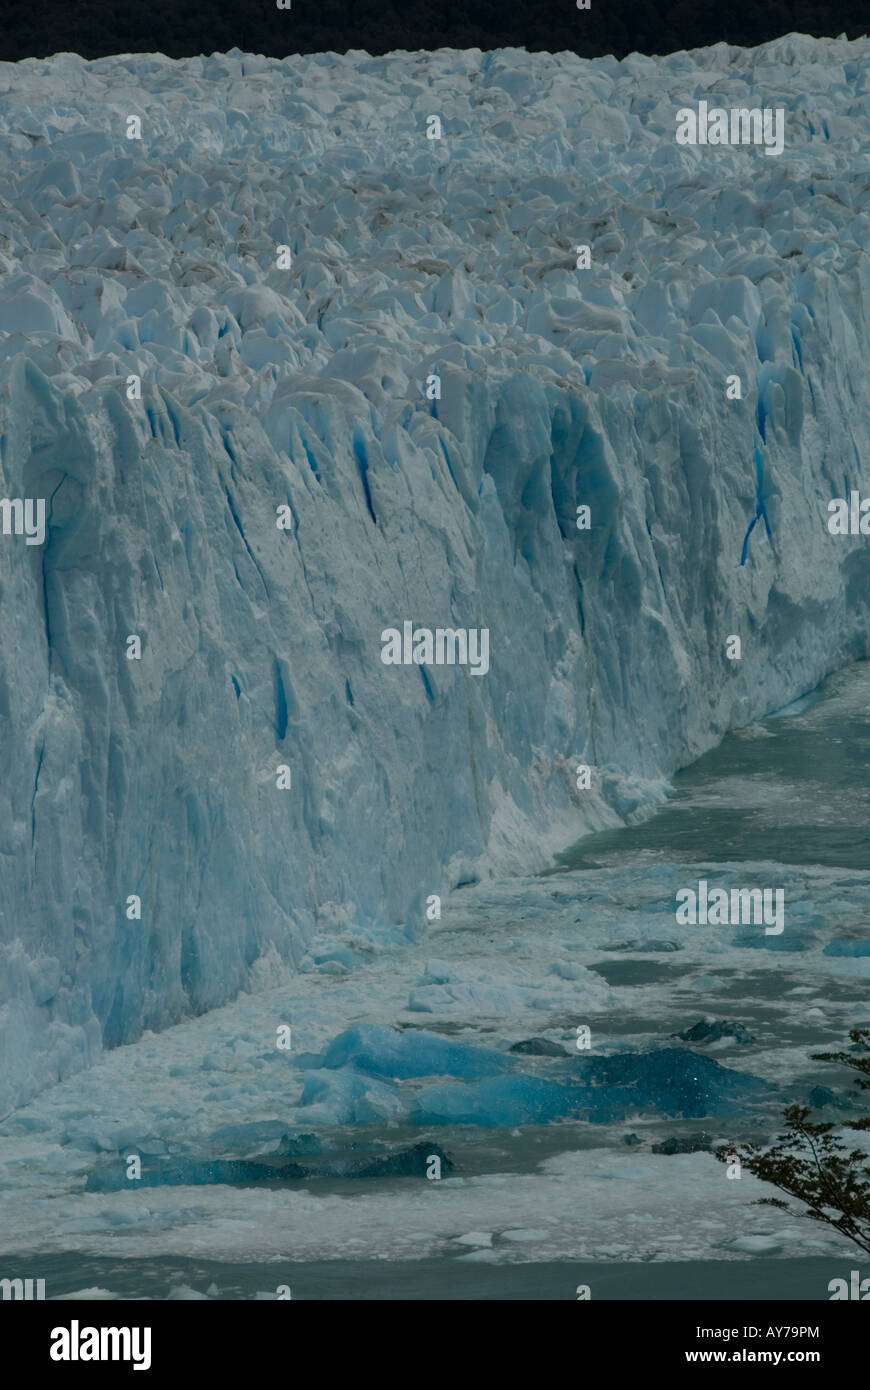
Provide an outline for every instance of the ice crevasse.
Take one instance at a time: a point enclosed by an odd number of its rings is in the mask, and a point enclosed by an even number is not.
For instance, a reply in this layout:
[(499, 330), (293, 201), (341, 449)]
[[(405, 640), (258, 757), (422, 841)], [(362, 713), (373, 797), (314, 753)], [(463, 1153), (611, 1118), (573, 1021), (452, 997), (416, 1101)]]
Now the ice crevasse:
[[(733, 728), (787, 703), (842, 663), (868, 655), (869, 539), (828, 533), (827, 502), (862, 488), (868, 449), (869, 42), (789, 37), (750, 51), (728, 47), (625, 61), (507, 51), (265, 58), (234, 52), (177, 62), (153, 55), (0, 64), (0, 465), (4, 498), (46, 500), (44, 543), (0, 535), (0, 1113), (112, 1047), (298, 969), (313, 941), (384, 946), (425, 930), (427, 897), (479, 876), (532, 870), (585, 830), (633, 814), (680, 767)], [(718, 105), (784, 107), (785, 149), (678, 147), (674, 112), (714, 93)], [(489, 668), (382, 664), (381, 632), (403, 625), (489, 630)], [(590, 791), (576, 787), (578, 764), (594, 769)], [(740, 377), (742, 399), (726, 398), (727, 376)], [(742, 659), (726, 658), (729, 636), (741, 636)], [(141, 638), (141, 660), (127, 659), (129, 636)]]

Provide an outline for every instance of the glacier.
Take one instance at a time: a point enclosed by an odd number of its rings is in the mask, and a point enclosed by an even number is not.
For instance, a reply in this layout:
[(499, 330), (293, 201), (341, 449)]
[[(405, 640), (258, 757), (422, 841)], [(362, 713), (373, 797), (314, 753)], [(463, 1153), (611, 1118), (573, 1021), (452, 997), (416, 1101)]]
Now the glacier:
[[(0, 458), (6, 497), (47, 499), (45, 545), (4, 534), (0, 551), (0, 856), (0, 1114), (117, 1047), (304, 971), (343, 974), (426, 931), (426, 901), (463, 884), (540, 869), (584, 831), (630, 820), (663, 794), (668, 776), (734, 729), (788, 704), (843, 664), (868, 656), (869, 562), (864, 537), (828, 534), (826, 503), (861, 487), (870, 431), (861, 403), (868, 371), (868, 42), (790, 36), (752, 51), (730, 47), (622, 61), (511, 51), (264, 58), (239, 52), (181, 61), (143, 54), (86, 62), (72, 54), (0, 66)], [(678, 147), (674, 111), (714, 93), (717, 103), (785, 108), (785, 152)], [(490, 671), (478, 680), (460, 667), (384, 667), (380, 632), (404, 622), (490, 631)], [(389, 1086), (312, 1069), (311, 1102), (390, 1109)], [(419, 1013), (486, 1004), (496, 985), (440, 979), (436, 970), (410, 996)], [(564, 988), (596, 1007), (607, 987), (580, 967)], [(741, 635), (742, 660), (726, 659), (726, 638)], [(727, 375), (741, 377), (743, 399), (726, 399)], [(591, 790), (576, 788), (577, 765), (593, 768)], [(442, 139), (426, 138), (431, 113), (443, 121)], [(577, 246), (591, 247), (591, 268), (576, 268)], [(592, 508), (588, 533), (574, 523), (580, 505)], [(141, 638), (141, 660), (126, 659), (129, 636)], [(522, 996), (506, 984), (493, 1009)]]

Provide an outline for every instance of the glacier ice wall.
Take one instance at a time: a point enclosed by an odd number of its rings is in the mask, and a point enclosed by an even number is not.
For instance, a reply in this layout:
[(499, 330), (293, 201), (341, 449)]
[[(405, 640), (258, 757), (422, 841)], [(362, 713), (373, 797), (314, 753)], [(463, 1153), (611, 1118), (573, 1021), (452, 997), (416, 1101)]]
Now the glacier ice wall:
[[(752, 51), (728, 48), (619, 62), (513, 51), (266, 59), (236, 52), (177, 63), (153, 54), (85, 62), (72, 54), (0, 67), (0, 464), (5, 497), (47, 499), (45, 544), (0, 535), (0, 1111), (112, 1046), (281, 977), (318, 941), (385, 943), (425, 929), (425, 897), (486, 872), (533, 868), (588, 827), (628, 814), (669, 774), (734, 727), (789, 701), (842, 662), (868, 654), (868, 539), (827, 534), (826, 502), (861, 485), (868, 449), (868, 177), (870, 43), (789, 38)], [(786, 108), (786, 151), (676, 146), (674, 111), (698, 101)], [(382, 665), (380, 632), (404, 622), (490, 630), (491, 670)], [(592, 792), (575, 789), (576, 762), (596, 768)], [(726, 400), (725, 375), (741, 376), (743, 400)], [(742, 636), (742, 661), (724, 658), (729, 635)], [(292, 790), (276, 789), (278, 764), (292, 768)], [(128, 635), (142, 637), (142, 660), (126, 659)], [(580, 504), (592, 507), (592, 531), (574, 525)], [(576, 269), (577, 245), (592, 247), (591, 269)], [(441, 376), (441, 399), (427, 400), (426, 378)], [(124, 912), (130, 894), (141, 897), (141, 922)], [(142, 400), (127, 399), (130, 374), (141, 376)], [(440, 141), (426, 138), (430, 114), (444, 123)]]

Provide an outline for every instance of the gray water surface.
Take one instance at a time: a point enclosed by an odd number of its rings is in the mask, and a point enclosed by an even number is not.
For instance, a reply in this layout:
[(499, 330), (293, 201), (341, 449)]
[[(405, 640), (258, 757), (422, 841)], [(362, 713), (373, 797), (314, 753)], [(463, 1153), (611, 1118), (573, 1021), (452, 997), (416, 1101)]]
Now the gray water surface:
[(592, 833), (557, 859), (560, 870), (592, 868), (622, 863), (644, 854), (656, 859), (696, 859), (703, 862), (758, 861), (870, 870), (870, 663), (861, 662), (829, 678), (819, 690), (778, 715), (725, 737), (723, 742), (672, 778), (673, 794), (650, 818), (635, 826)]

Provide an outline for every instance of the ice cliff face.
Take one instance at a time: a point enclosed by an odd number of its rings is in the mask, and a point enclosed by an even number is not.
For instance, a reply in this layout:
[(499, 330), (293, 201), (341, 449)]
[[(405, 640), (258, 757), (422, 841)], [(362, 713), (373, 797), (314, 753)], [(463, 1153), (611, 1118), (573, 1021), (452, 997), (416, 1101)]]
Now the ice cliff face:
[[(0, 913), (0, 1110), (113, 1046), (315, 959), (424, 930), (426, 898), (483, 872), (533, 868), (587, 827), (632, 811), (662, 778), (733, 727), (783, 704), (849, 658), (868, 655), (868, 538), (828, 534), (826, 504), (860, 486), (868, 441), (868, 95), (870, 43), (791, 38), (748, 52), (729, 48), (621, 62), (513, 52), (266, 59), (238, 54), (175, 63), (159, 57), (59, 58), (0, 66), (0, 435), (3, 496), (46, 499), (45, 544), (0, 534)], [(699, 102), (785, 108), (785, 149), (679, 147), (675, 110)], [(381, 631), (404, 623), (490, 630), (490, 670), (381, 663)], [(592, 790), (576, 789), (577, 763), (593, 766)], [(726, 659), (729, 636), (742, 637), (742, 660)], [(726, 398), (727, 376), (740, 377), (742, 400)], [(577, 506), (591, 508), (591, 530), (577, 530)], [(577, 269), (579, 245), (591, 247), (591, 268)]]

